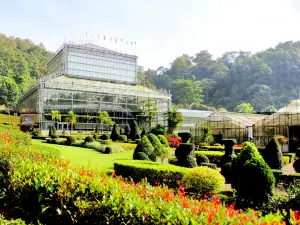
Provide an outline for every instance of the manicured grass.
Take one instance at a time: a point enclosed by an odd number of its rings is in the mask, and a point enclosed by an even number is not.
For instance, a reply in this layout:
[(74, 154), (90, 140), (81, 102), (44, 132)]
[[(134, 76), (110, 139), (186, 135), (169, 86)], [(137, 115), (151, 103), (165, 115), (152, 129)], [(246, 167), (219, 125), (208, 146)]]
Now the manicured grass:
[(0, 123), (10, 123), (14, 125), (12, 126), (18, 126), (16, 125), (20, 124), (20, 118), (19, 116), (15, 116), (3, 114), (0, 114)]
[(32, 140), (33, 144), (33, 148), (54, 153), (64, 158), (69, 159), (73, 165), (88, 165), (94, 168), (98, 168), (107, 172), (113, 172), (113, 166), (114, 160), (119, 159), (132, 159), (133, 150), (127, 151), (111, 154), (103, 154), (91, 149), (84, 148), (52, 144), (44, 143), (44, 140)]

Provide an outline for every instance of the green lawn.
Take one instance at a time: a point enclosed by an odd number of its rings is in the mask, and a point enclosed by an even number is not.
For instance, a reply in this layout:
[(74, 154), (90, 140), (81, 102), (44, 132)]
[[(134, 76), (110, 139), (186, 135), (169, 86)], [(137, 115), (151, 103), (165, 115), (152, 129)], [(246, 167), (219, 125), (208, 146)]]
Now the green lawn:
[(111, 154), (103, 154), (91, 149), (76, 147), (60, 145), (44, 143), (44, 140), (32, 140), (33, 142), (32, 148), (36, 149), (54, 153), (62, 157), (70, 160), (73, 165), (90, 165), (91, 167), (98, 168), (107, 172), (113, 172), (113, 161), (117, 159), (132, 159), (133, 152), (132, 150)]

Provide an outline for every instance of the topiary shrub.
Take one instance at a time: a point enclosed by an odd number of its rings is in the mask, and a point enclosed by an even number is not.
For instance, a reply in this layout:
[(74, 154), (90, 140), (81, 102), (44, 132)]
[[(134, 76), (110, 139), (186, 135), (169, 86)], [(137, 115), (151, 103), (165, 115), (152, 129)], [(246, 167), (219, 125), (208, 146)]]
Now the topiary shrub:
[(210, 196), (214, 193), (221, 191), (225, 183), (225, 179), (220, 173), (213, 169), (207, 167), (203, 167), (201, 166), (202, 167), (197, 167), (189, 170), (189, 171), (184, 174), (182, 181), (182, 185), (186, 188), (188, 188), (188, 191), (195, 192), (196, 192), (203, 196), (205, 195)]
[(232, 164), (231, 170), (232, 172), (232, 177), (231, 175), (232, 180), (231, 182), (232, 188), (234, 188), (236, 189), (240, 182), (240, 179), (241, 175), (240, 175), (242, 167), (243, 167), (247, 160), (254, 159), (252, 158), (262, 159), (262, 157), (259, 153), (255, 145), (251, 142), (244, 142), (243, 145), (241, 153), (235, 158), (233, 159)]
[[(161, 163), (163, 163), (164, 160), (169, 157), (170, 153), (170, 152), (169, 148), (164, 146), (165, 145), (161, 145), (158, 147), (154, 147), (154, 151), (155, 159), (156, 162), (156, 157), (160, 158), (161, 159)], [(154, 157), (153, 158), (154, 160)]]
[(66, 139), (66, 144), (68, 145), (72, 145), (76, 142), (76, 138), (72, 136), (67, 136)]
[(139, 139), (140, 140), (141, 139), (141, 135), (139, 134), (137, 134), (135, 138), (135, 140)]
[(209, 163), (209, 160), (207, 156), (205, 155), (200, 155), (196, 157), (197, 164), (200, 165), (202, 163)]
[(241, 173), (239, 185), (236, 188), (238, 197), (242, 199), (246, 199), (249, 201), (259, 203), (268, 201), (270, 196), (272, 196), (272, 193), (275, 186), (275, 178), (271, 169), (265, 161), (261, 158), (252, 158), (254, 159), (247, 160), (244, 165), (241, 169)]
[(217, 169), (217, 165), (212, 163), (201, 163), (197, 166), (205, 166), (212, 169), (216, 170)]
[(120, 133), (119, 128), (117, 124), (115, 124), (114, 123), (113, 128), (111, 132), (110, 138), (114, 141), (117, 141), (119, 139)]
[(184, 167), (192, 168), (197, 166), (197, 164), (194, 158), (195, 158), (195, 148), (194, 144), (190, 144), (184, 143), (185, 144), (180, 144), (178, 148), (176, 148), (175, 153), (175, 155), (178, 160), (178, 165)]
[(96, 140), (98, 140), (98, 136), (95, 134), (94, 133), (93, 138)]
[(112, 154), (113, 152), (113, 151), (112, 147), (109, 146), (105, 148), (105, 154)]
[(90, 142), (94, 142), (96, 140), (91, 136), (87, 136), (86, 138), (85, 136), (84, 142), (86, 143)]
[(169, 144), (167, 138), (163, 135), (159, 135), (157, 136), (161, 143), (163, 145), (167, 147), (169, 147)]
[(151, 133), (148, 135), (147, 136), (148, 138), (154, 148), (156, 147), (160, 147), (161, 145), (161, 143), (157, 136)]
[(173, 158), (169, 158), (168, 161), (169, 164), (176, 165), (177, 167), (178, 163), (178, 159), (175, 157), (171, 157)]
[(148, 158), (153, 154), (154, 150), (153, 146), (152, 145), (147, 136), (144, 136), (141, 140), (136, 147), (134, 151), (133, 158), (134, 159), (136, 159), (136, 154), (140, 152), (146, 153), (145, 154), (149, 157)]
[(120, 135), (118, 140), (121, 141), (126, 142), (127, 140), (127, 136), (125, 135)]
[(221, 170), (221, 174), (225, 177), (226, 183), (231, 183), (231, 169), (232, 163), (227, 163), (223, 165), (222, 164)]
[(122, 128), (120, 128), (120, 135), (125, 135), (126, 137), (125, 133), (125, 130)]
[(137, 152), (139, 153), (135, 154), (134, 159), (137, 160), (150, 160), (148, 156), (143, 152)]
[(139, 136), (139, 131), (137, 122), (134, 120), (132, 120), (130, 124), (130, 133), (129, 137), (131, 140), (140, 139), (142, 138), (137, 136)]
[(232, 162), (233, 157), (237, 156), (234, 153), (234, 145), (236, 144), (236, 140), (234, 139), (225, 139), (224, 141), (223, 139), (221, 143), (225, 145), (225, 153), (222, 157), (221, 161), (221, 165), (223, 165), (227, 163)]
[(126, 135), (129, 140), (130, 138), (130, 128), (128, 124), (126, 124), (124, 131), (124, 135)]
[(109, 140), (110, 139), (110, 135), (106, 133), (104, 135), (103, 133), (100, 137), (101, 140)]
[(158, 124), (150, 130), (150, 133), (153, 133), (155, 135), (164, 135), (166, 132), (166, 128), (160, 124)]
[(147, 135), (145, 128), (144, 127), (141, 134), (141, 138), (145, 136), (146, 135)]
[(282, 153), (278, 141), (274, 138), (273, 137), (267, 145), (263, 152), (263, 157), (265, 161), (270, 167), (272, 169), (282, 169), (283, 160), (282, 157)]
[(187, 143), (189, 139), (190, 139), (192, 135), (188, 132), (181, 132), (177, 134), (179, 135), (177, 136), (181, 137), (182, 141), (182, 143)]
[(294, 170), (298, 173), (300, 173), (300, 159), (297, 159), (293, 164), (293, 166)]
[(56, 134), (52, 134), (51, 137), (53, 139), (59, 138), (59, 135), (55, 133)]
[(138, 143), (142, 140), (140, 139), (137, 139), (131, 143), (140, 144)]

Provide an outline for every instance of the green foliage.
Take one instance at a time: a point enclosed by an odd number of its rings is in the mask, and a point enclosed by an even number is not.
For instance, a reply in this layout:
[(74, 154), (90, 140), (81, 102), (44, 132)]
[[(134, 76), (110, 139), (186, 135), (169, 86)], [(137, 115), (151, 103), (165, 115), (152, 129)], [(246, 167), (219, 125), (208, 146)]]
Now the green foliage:
[(24, 221), (20, 219), (15, 219), (17, 220), (13, 219), (7, 220), (4, 216), (0, 214), (0, 224), (3, 225), (26, 225), (25, 221)]
[(202, 126), (201, 128), (201, 132), (202, 140), (203, 142), (207, 142), (209, 143), (213, 141), (213, 136), (211, 134), (211, 128), (207, 126)]
[(164, 159), (168, 158), (170, 154), (170, 148), (166, 147), (162, 145), (161, 145), (157, 147), (154, 147), (154, 156), (160, 158), (162, 163), (163, 163)]
[(84, 142), (88, 143), (89, 142), (93, 142), (96, 140), (91, 136), (87, 136), (86, 138), (85, 136)]
[(127, 136), (125, 135), (120, 135), (118, 139), (119, 141), (126, 142), (127, 140)]
[(139, 131), (137, 123), (135, 120), (131, 120), (130, 127), (130, 132), (129, 139), (133, 140), (137, 139), (141, 139), (142, 138), (138, 137), (139, 135)]
[(102, 140), (109, 140), (110, 139), (110, 135), (107, 133), (105, 133), (101, 135), (100, 138)]
[(141, 138), (145, 136), (147, 134), (145, 129), (144, 127), (141, 133)]
[(76, 142), (76, 138), (72, 136), (67, 136), (66, 139), (67, 140), (66, 144), (68, 145), (72, 145)]
[(78, 117), (73, 111), (69, 111), (67, 115), (67, 120), (70, 125), (71, 125), (71, 127), (70, 134), (71, 132), (72, 131), (75, 124), (77, 124)]
[(181, 113), (176, 111), (177, 110), (172, 110), (174, 111), (171, 111), (167, 113), (168, 129), (168, 133), (172, 134), (176, 128), (180, 126), (184, 120), (184, 118)]
[(196, 151), (195, 154), (196, 160), (199, 156), (202, 157), (199, 155), (204, 155), (208, 157), (209, 158), (209, 162), (211, 163), (218, 164), (216, 165), (221, 166), (221, 161), (222, 157), (224, 154), (224, 152), (216, 151)]
[(263, 153), (263, 157), (265, 161), (271, 168), (272, 169), (282, 169), (283, 162), (281, 149), (279, 144), (277, 140), (274, 138), (273, 137), (267, 145)]
[(217, 165), (212, 163), (201, 163), (197, 165), (200, 166), (205, 166), (212, 169), (216, 170), (217, 169)]
[(105, 154), (112, 154), (113, 152), (113, 151), (112, 147), (109, 147), (109, 146), (105, 148)]
[(130, 138), (130, 128), (128, 124), (126, 124), (124, 131), (124, 136), (125, 134), (128, 138), (129, 140)]
[(160, 124), (158, 124), (150, 130), (150, 133), (154, 133), (153, 134), (158, 136), (159, 135), (165, 135), (166, 131), (166, 128)]
[(120, 135), (125, 135), (126, 137), (125, 133), (125, 130), (122, 128), (120, 128)]
[(117, 124), (114, 124), (113, 127), (110, 137), (113, 141), (117, 141), (119, 138), (120, 134), (120, 130)]
[(52, 110), (51, 113), (51, 120), (55, 121), (56, 122), (57, 121), (61, 121), (61, 115), (59, 111), (57, 110)]
[(137, 160), (150, 160), (148, 156), (143, 152), (139, 152), (135, 154), (134, 159)]
[(161, 145), (161, 143), (157, 136), (151, 133), (147, 135), (148, 138), (154, 148), (162, 146)]
[(198, 155), (196, 158), (197, 164), (200, 165), (202, 163), (209, 163), (209, 160), (207, 156), (205, 155)]
[(227, 163), (223, 165), (222, 164), (221, 170), (221, 174), (225, 177), (226, 181), (226, 183), (231, 183), (231, 179), (232, 173), (231, 169), (232, 163), (230, 162), (228, 163)]
[(142, 108), (140, 109), (141, 113), (140, 119), (141, 117), (141, 121), (144, 125), (148, 124), (150, 126), (155, 117), (158, 113), (158, 107), (157, 107), (151, 100), (145, 101)]
[(236, 111), (234, 112), (243, 113), (247, 113), (251, 114), (254, 113), (254, 109), (252, 105), (249, 103), (242, 103), (238, 105), (237, 105), (234, 110)]
[(162, 145), (165, 145), (163, 146), (169, 147), (169, 144), (167, 138), (163, 135), (159, 135), (157, 136)]
[(197, 166), (197, 164), (194, 158), (195, 158), (195, 148), (194, 144), (190, 144), (184, 143), (185, 144), (180, 144), (179, 147), (177, 147), (175, 151), (175, 155), (178, 160), (178, 165), (184, 167), (193, 168)]
[(56, 134), (52, 134), (51, 136), (51, 139), (59, 138), (59, 135), (55, 133)]
[(270, 196), (272, 196), (275, 185), (275, 178), (272, 171), (268, 165), (264, 161), (262, 158), (253, 158), (246, 161), (241, 169), (240, 174), (239, 184), (236, 186), (237, 194), (240, 198), (249, 200), (253, 202), (265, 202), (269, 200)]
[(137, 159), (136, 156), (137, 158), (136, 154), (140, 152), (143, 152), (144, 153), (149, 157), (153, 154), (154, 150), (153, 146), (152, 145), (147, 136), (144, 136), (140, 142), (139, 142), (134, 151), (133, 155), (133, 159)]
[(112, 125), (114, 123), (110, 117), (109, 116), (108, 112), (104, 111), (99, 111), (98, 114), (98, 122), (101, 123), (101, 129), (103, 132), (103, 124), (106, 125)]
[(0, 105), (5, 105), (8, 109), (16, 107), (21, 93), (19, 87), (16, 83), (14, 79), (10, 77), (4, 76), (0, 76)]
[(182, 183), (184, 187), (190, 188), (198, 193), (203, 196), (206, 195), (211, 195), (220, 191), (221, 191), (225, 183), (225, 179), (220, 173), (213, 169), (206, 167), (204, 167), (200, 166), (202, 167), (198, 167), (188, 170), (185, 174), (182, 180)]

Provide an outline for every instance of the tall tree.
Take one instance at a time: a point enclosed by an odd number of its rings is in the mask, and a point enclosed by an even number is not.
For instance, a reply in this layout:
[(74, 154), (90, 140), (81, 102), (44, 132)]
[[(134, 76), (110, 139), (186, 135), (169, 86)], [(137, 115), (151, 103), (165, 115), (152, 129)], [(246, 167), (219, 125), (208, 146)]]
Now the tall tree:
[(70, 125), (71, 125), (70, 134), (72, 133), (73, 128), (75, 124), (77, 124), (78, 117), (73, 111), (69, 111), (67, 116), (67, 120)]
[(240, 104), (235, 107), (235, 112), (242, 113), (247, 113), (251, 114), (254, 113), (254, 109), (252, 105), (249, 103), (242, 103)]
[(5, 105), (6, 109), (8, 114), (10, 114), (10, 109), (11, 109), (15, 108), (18, 102), (20, 95), (20, 91), (18, 86), (12, 78), (8, 77), (1, 77), (0, 75), (0, 105)]
[(98, 114), (98, 120), (101, 125), (101, 132), (103, 132), (103, 124), (106, 125), (112, 125), (113, 123), (112, 119), (109, 116), (108, 112), (104, 111), (99, 111)]
[(57, 110), (52, 110), (51, 113), (51, 121), (52, 119), (55, 123), (56, 125), (56, 129), (57, 127), (57, 122), (60, 121), (61, 121), (61, 115), (59, 111)]

